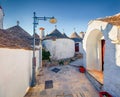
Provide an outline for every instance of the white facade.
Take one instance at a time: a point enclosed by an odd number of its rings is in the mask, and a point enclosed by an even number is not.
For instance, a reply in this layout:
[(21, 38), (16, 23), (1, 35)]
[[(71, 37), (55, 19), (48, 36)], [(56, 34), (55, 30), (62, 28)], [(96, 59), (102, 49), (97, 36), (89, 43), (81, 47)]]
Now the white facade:
[(3, 20), (4, 14), (2, 8), (0, 6), (0, 29), (3, 29)]
[(84, 55), (84, 64), (87, 69), (91, 70), (95, 70), (102, 71), (102, 51), (101, 46), (102, 48), (101, 41), (104, 40), (105, 40), (105, 46), (104, 63), (104, 68), (103, 72), (104, 76), (103, 82), (104, 80), (104, 84), (103, 86), (104, 90), (108, 92), (115, 97), (120, 97), (120, 92), (119, 94), (120, 88), (120, 55), (120, 46), (119, 39), (118, 37), (120, 32), (118, 27), (113, 25), (106, 22), (98, 21), (99, 20), (94, 20), (89, 23), (88, 28), (83, 41)]
[(49, 39), (43, 41), (43, 45), (45, 46), (48, 51), (50, 51), (51, 57), (52, 59), (56, 59), (56, 60), (68, 58), (73, 57), (75, 53), (74, 42), (73, 40), (65, 38), (60, 38), (55, 40)]
[(84, 32), (80, 32), (79, 35), (79, 37), (83, 39), (85, 34)]
[[(0, 48), (0, 97), (23, 97), (27, 91), (30, 85), (32, 73), (32, 58), (33, 52), (31, 50), (17, 49)], [(39, 64), (39, 51), (36, 51), (36, 69), (38, 68)]]
[(83, 53), (83, 43), (81, 42), (79, 42), (79, 51), (82, 55)]

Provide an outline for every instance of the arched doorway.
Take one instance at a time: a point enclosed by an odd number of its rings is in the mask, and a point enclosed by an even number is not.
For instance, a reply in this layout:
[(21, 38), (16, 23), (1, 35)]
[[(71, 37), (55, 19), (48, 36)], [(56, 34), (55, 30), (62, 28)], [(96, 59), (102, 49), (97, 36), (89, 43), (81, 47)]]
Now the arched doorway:
[(100, 31), (96, 29), (95, 29), (90, 32), (89, 33), (87, 37), (86, 44), (86, 68), (90, 73), (91, 74), (95, 77), (93, 78), (97, 78), (97, 80), (101, 82), (103, 85), (103, 76), (104, 64), (104, 60), (105, 46), (105, 42), (104, 37), (101, 31)]

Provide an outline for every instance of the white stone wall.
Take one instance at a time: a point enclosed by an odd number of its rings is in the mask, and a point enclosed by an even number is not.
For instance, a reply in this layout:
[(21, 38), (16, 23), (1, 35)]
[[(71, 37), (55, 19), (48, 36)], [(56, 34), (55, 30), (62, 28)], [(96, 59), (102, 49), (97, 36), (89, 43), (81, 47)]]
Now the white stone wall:
[(69, 58), (74, 56), (75, 52), (74, 41), (70, 39), (64, 39), (66, 38), (62, 39), (56, 39), (55, 41), (53, 40), (44, 40), (43, 43), (48, 50), (50, 51), (51, 57), (53, 59), (59, 60), (60, 59)]
[(83, 54), (83, 43), (81, 42), (79, 42), (79, 52)]
[(105, 46), (105, 51), (104, 68), (104, 87), (103, 85), (104, 90), (108, 92), (112, 95), (114, 96), (112, 97), (120, 97), (120, 69), (120, 60), (119, 62), (120, 58), (119, 56), (120, 50), (120, 44), (114, 44), (110, 41), (112, 40), (116, 40), (117, 38), (118, 29), (117, 27), (110, 24), (109, 23), (95, 20), (96, 21), (91, 21), (88, 26), (88, 28), (83, 41), (83, 47), (85, 52), (84, 54), (86, 55), (84, 55), (86, 59), (83, 59), (85, 64), (83, 65), (87, 65), (89, 63), (87, 59), (87, 56), (90, 56), (92, 58), (87, 52), (91, 47), (92, 46), (88, 46), (87, 43), (89, 40), (91, 43), (94, 42), (88, 39), (89, 37), (89, 35), (93, 35), (93, 37), (97, 38), (93, 33), (93, 31), (97, 30), (101, 32), (102, 32), (103, 36), (102, 38), (106, 39), (105, 40), (106, 45)]
[[(32, 68), (32, 53), (34, 53), (30, 50), (16, 49), (14, 49), (0, 48), (0, 97), (23, 97), (25, 94), (30, 85), (31, 80)], [(39, 61), (39, 54), (37, 50), (36, 52), (36, 60), (37, 66), (36, 66), (38, 69)]]
[[(108, 91), (110, 93), (115, 97), (120, 97), (120, 67), (118, 66), (117, 65), (118, 61), (117, 63), (116, 56), (116, 49), (117, 49), (115, 44), (112, 44), (110, 39), (106, 40), (106, 49), (105, 58), (105, 62), (104, 69), (105, 67), (104, 74), (104, 90)], [(120, 58), (118, 59), (119, 61), (120, 59)], [(120, 52), (120, 49), (119, 50)]]
[(115, 45), (116, 47), (115, 46), (116, 50), (116, 55), (115, 53), (116, 56), (115, 57), (117, 66), (120, 66), (120, 45), (118, 44)]

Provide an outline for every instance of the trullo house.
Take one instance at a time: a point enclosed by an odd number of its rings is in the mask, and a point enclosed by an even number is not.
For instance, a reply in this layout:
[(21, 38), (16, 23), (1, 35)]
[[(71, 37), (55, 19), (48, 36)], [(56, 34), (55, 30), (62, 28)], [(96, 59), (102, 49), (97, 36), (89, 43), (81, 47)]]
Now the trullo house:
[(43, 39), (43, 43), (42, 41), (44, 47), (50, 52), (51, 56), (52, 59), (57, 60), (69, 58), (73, 57), (75, 53), (74, 45), (74, 41), (66, 36), (66, 35), (61, 33), (58, 29), (55, 28), (50, 34), (46, 35), (47, 36)]
[(114, 97), (120, 97), (120, 14), (118, 14), (116, 15), (100, 19), (93, 20), (89, 22), (86, 34), (85, 35), (83, 42), (84, 54), (84, 66), (85, 66), (87, 70), (87, 74), (92, 83), (94, 84), (97, 89), (101, 91), (102, 90), (109, 92)]

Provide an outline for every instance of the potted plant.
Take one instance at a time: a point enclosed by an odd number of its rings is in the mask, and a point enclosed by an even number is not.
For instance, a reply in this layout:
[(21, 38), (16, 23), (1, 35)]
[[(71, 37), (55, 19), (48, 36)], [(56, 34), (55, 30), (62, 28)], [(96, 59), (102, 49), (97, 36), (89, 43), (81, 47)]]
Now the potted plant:
[(99, 96), (102, 97), (111, 97), (113, 96), (108, 93), (109, 92), (101, 91), (103, 92), (99, 92)]
[(49, 63), (48, 62), (52, 61), (50, 59), (50, 52), (45, 50), (46, 49), (42, 49), (42, 62), (43, 66), (45, 66)]
[(80, 72), (83, 73), (85, 72), (85, 68), (82, 66), (80, 66), (79, 69)]

